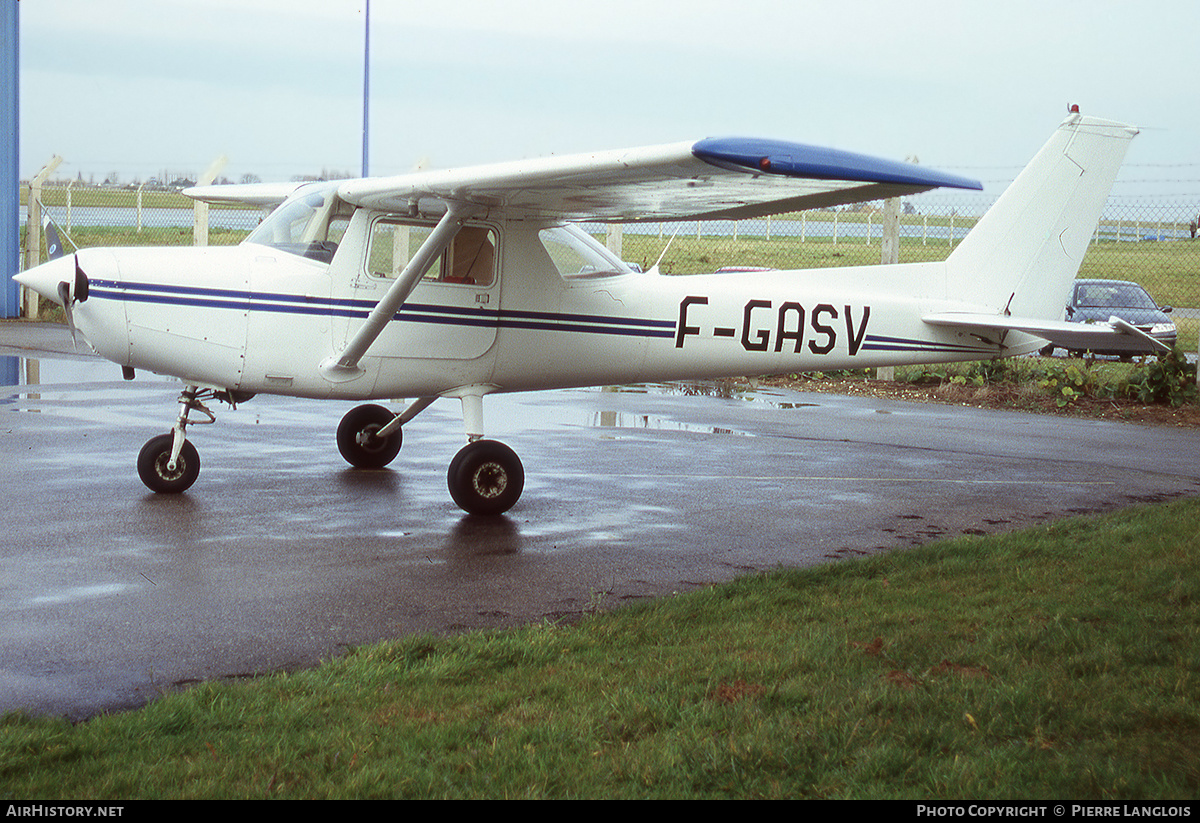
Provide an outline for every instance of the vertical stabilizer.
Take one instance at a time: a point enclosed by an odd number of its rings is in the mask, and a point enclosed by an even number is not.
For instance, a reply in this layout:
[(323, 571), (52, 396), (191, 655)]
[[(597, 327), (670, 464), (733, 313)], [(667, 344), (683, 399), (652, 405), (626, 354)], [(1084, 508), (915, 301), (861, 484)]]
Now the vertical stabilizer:
[(1099, 219), (1129, 143), (1138, 130), (1125, 124), (1072, 114), (947, 259), (948, 295), (996, 313), (1051, 320), (1062, 319), (1070, 288)]

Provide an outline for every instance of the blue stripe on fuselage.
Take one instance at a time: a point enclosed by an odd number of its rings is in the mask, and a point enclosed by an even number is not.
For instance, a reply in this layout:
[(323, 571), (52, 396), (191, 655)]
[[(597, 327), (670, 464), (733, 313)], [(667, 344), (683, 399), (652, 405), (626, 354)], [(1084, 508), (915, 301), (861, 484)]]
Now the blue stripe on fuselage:
[[(304, 315), (334, 316), (365, 319), (376, 306), (374, 301), (276, 293), (259, 293), (243, 290), (92, 280), (91, 297), (131, 302)], [(404, 304), (393, 318), (398, 321), (480, 327), (509, 328), (580, 332), (601, 334), (674, 338), (675, 321), (619, 317), (599, 315), (465, 308), (427, 304)]]

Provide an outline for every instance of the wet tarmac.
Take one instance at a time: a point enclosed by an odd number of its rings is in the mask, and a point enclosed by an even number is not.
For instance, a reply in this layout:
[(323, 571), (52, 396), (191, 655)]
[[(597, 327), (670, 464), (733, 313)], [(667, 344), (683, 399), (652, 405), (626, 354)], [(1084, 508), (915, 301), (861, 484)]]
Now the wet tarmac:
[(0, 708), (78, 717), (137, 706), (183, 684), (312, 665), (351, 646), (415, 632), (446, 632), (574, 617), (590, 610), (691, 589), (759, 570), (839, 562), (960, 534), (1014, 529), (1076, 513), (1200, 493), (1200, 437), (1193, 431), (838, 396), (770, 391), (730, 393), (717, 384), (677, 384), (492, 396), (484, 404), (489, 433), (520, 453), (528, 475), (523, 498), (506, 517), (467, 517), (448, 498), (445, 467), (464, 440), (458, 402), (440, 400), (406, 427), (402, 455), (385, 471), (353, 471), (340, 459), (333, 439), (337, 421), (353, 404), (259, 397), (235, 410), (214, 405), (218, 423), (188, 430), (203, 462), (198, 483), (184, 496), (153, 496), (138, 480), (133, 462), (144, 440), (167, 430), (177, 410), (178, 383), (148, 374), (123, 382), (118, 366), (73, 352), (64, 327), (0, 321), (0, 490)]

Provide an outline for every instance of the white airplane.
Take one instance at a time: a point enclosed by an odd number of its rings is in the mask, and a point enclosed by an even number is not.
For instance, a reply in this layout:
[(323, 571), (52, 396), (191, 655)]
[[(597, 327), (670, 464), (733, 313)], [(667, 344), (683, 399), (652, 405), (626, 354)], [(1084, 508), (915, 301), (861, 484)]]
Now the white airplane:
[(524, 484), (523, 464), (509, 447), (484, 437), (483, 398), (498, 392), (985, 359), (1033, 352), (1046, 344), (1040, 334), (1108, 335), (1138, 332), (1105, 323), (1083, 329), (1062, 319), (1069, 291), (1135, 127), (1071, 114), (1036, 157), (944, 262), (679, 276), (635, 271), (577, 226), (581, 221), (621, 222), (743, 218), (901, 196), (940, 187), (981, 189), (979, 182), (902, 163), (779, 141), (732, 138), (342, 182), (208, 186), (185, 192), (203, 202), (279, 205), (240, 246), (219, 248), (86, 248), (20, 274), (15, 279), (65, 308), (68, 322), (100, 355), (122, 366), (127, 379), (139, 368), (182, 379), (181, 411), (170, 432), (147, 441), (137, 460), (139, 476), (154, 492), (181, 493), (196, 481), (200, 458), (186, 435), (189, 424), (215, 421), (204, 400), (241, 404), (257, 393), (345, 400), (412, 399), (400, 413), (370, 402), (353, 408), (337, 427), (338, 450), (355, 467), (383, 467), (399, 453), (403, 426), (438, 398), (460, 399), (468, 442), (448, 466), (449, 494), (467, 513), (502, 514), (517, 502)]

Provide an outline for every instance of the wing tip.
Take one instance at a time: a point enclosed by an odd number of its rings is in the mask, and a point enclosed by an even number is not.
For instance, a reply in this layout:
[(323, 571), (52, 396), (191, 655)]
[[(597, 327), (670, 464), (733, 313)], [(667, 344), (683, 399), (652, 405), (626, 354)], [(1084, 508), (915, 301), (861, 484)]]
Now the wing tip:
[(702, 161), (724, 168), (747, 172), (826, 180), (847, 180), (857, 182), (940, 188), (952, 188), (982, 191), (981, 181), (914, 165), (852, 152), (772, 139), (737, 137), (716, 137), (697, 141), (692, 148), (693, 155)]

